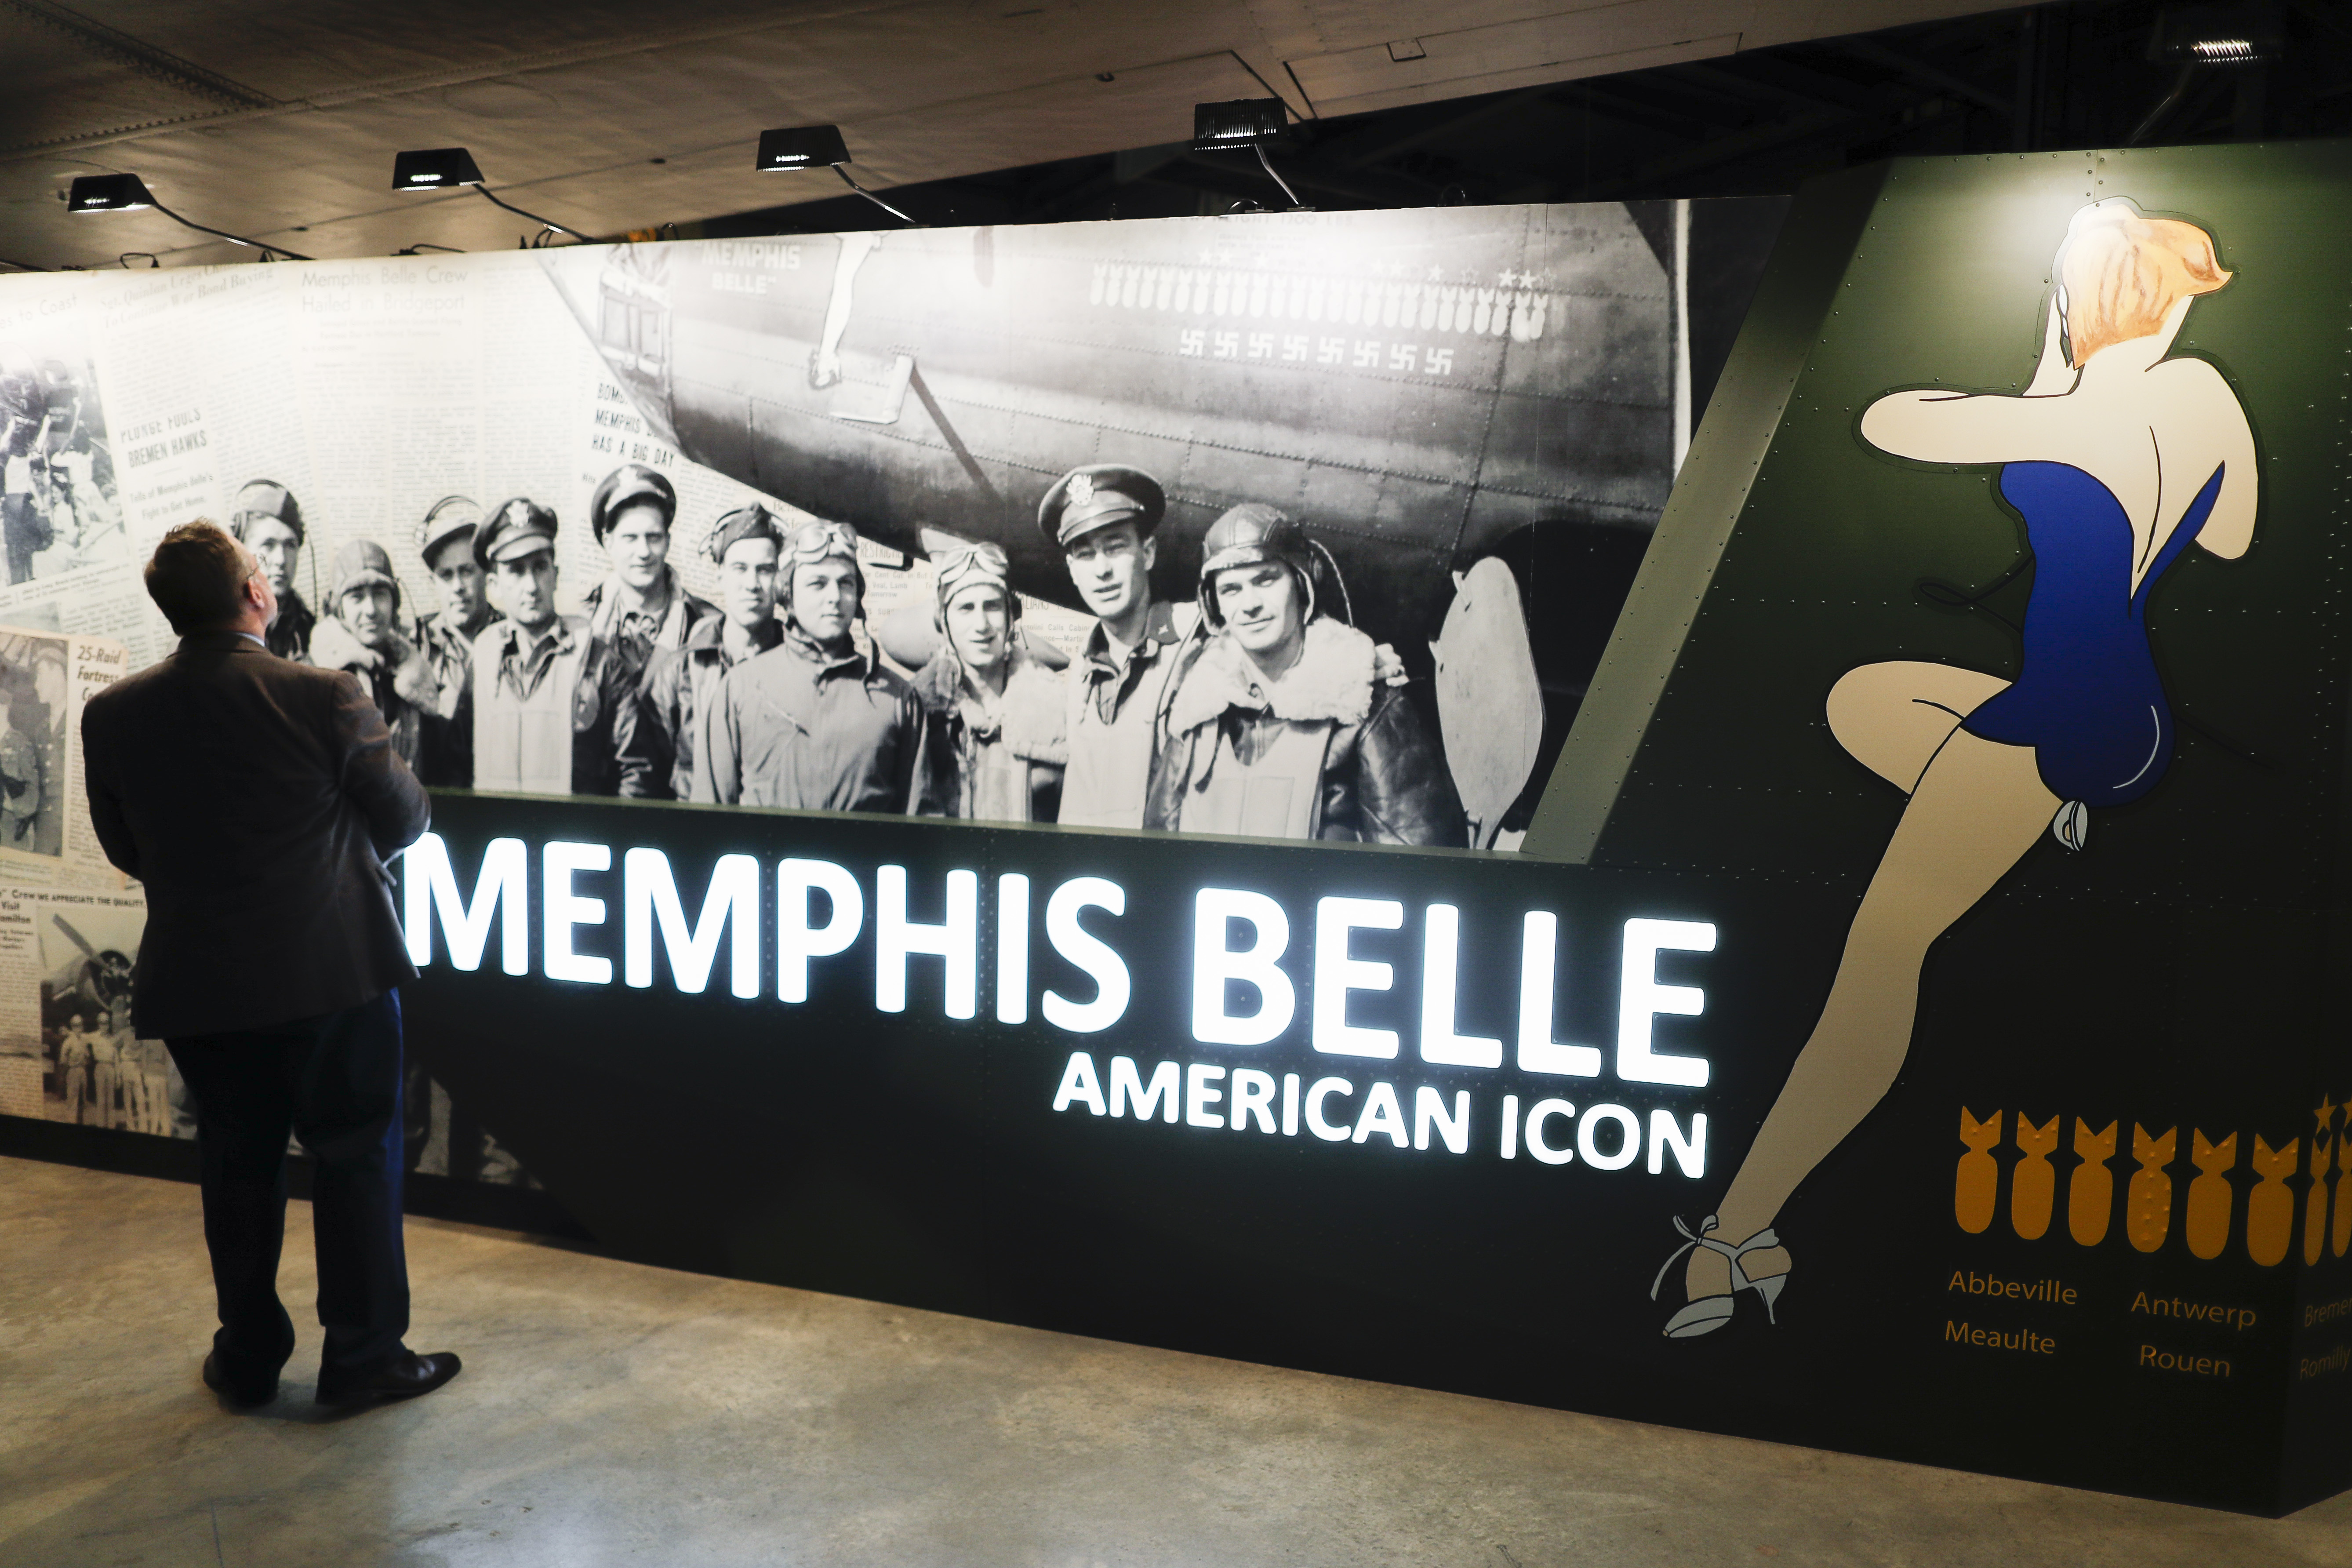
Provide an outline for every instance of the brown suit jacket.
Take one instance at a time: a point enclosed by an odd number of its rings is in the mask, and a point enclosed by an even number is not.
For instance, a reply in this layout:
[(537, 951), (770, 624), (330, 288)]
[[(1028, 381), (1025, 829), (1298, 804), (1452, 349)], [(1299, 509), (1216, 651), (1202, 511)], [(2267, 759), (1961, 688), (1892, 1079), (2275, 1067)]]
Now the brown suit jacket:
[(144, 883), (150, 915), (134, 971), (133, 1021), (141, 1037), (170, 1038), (264, 1026), (359, 1005), (414, 977), (394, 910), (385, 861), (422, 836), (430, 820), (427, 795), (396, 753), (383, 717), (352, 675), (290, 663), (233, 631), (189, 635), (172, 657), (91, 697), (82, 721), (86, 785), (93, 824), (110, 861)]

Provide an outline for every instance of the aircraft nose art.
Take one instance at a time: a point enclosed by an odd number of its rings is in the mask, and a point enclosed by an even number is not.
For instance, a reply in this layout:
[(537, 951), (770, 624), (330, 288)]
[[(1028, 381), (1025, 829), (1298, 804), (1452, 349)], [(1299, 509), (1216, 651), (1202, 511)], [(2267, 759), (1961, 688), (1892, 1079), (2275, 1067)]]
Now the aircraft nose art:
[(684, 451), (677, 434), (671, 394), (671, 337), (673, 320), (668, 279), (675, 246), (635, 245), (545, 253), (546, 272), (634, 406), (654, 434)]
[(1263, 500), (1294, 511), (1332, 552), (1367, 628), (1418, 649), (1438, 627), (1460, 568), (1518, 529), (1553, 521), (1646, 531), (1670, 484), (1674, 412), (1670, 287), (1657, 256), (1621, 204), (914, 230), (547, 252), (549, 269), (637, 411), (690, 458), (785, 501), (909, 549), (924, 524), (1004, 545), (1024, 590), (1069, 603), (1067, 575), (1034, 521), (1039, 499), (1056, 477), (1083, 462), (1127, 462), (1154, 474), (1170, 495), (1159, 572), (1163, 595), (1187, 597), (1206, 525), (1231, 504)]

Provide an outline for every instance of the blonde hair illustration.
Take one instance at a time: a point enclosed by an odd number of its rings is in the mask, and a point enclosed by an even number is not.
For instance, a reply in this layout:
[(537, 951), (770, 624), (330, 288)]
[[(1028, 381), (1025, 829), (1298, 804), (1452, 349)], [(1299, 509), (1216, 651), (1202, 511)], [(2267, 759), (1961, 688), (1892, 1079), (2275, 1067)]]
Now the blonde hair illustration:
[(2095, 354), (2111, 344), (2155, 335), (2181, 300), (2215, 292), (2234, 276), (2220, 267), (2211, 236), (2196, 225), (2178, 219), (2144, 217), (2129, 199), (2116, 196), (2077, 211), (2056, 257), (2056, 275), (2063, 292), (2072, 366), (2079, 370)]

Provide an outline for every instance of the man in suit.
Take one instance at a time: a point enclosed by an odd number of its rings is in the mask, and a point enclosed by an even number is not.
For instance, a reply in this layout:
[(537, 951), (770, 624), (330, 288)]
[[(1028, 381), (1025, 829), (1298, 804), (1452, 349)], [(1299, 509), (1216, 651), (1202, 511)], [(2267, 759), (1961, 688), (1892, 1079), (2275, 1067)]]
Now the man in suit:
[(316, 669), (270, 654), (264, 640), (279, 601), (256, 552), (209, 521), (173, 528), (145, 569), (146, 589), (183, 638), (174, 655), (89, 699), (81, 730), (92, 824), (111, 863), (145, 883), (150, 915), (132, 975), (132, 1020), (139, 1036), (163, 1038), (196, 1102), (204, 1212), (221, 1319), (204, 1380), (236, 1405), (268, 1403), (294, 1345), (293, 1327), (275, 1290), (286, 1201), (285, 1154), (290, 1131), (315, 1159), (314, 1211), (323, 1350), (316, 1394), (326, 1404), (429, 1393), (459, 1372), (455, 1354), (415, 1355), (403, 1343), (410, 1309), (402, 1228), (402, 1046), (397, 986), (411, 977), (384, 862), (425, 831), (428, 797), (396, 753), (383, 719), (349, 672)]

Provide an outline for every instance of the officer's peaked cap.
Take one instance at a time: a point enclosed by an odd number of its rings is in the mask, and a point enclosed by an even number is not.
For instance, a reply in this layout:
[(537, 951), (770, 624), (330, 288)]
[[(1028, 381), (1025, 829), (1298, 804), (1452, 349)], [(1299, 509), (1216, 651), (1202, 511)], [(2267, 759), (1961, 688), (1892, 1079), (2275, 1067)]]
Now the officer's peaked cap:
[(473, 549), (477, 563), (487, 571), (495, 561), (520, 557), (541, 549), (551, 550), (559, 524), (554, 510), (527, 497), (515, 497), (500, 504), (474, 535)]
[(1055, 483), (1040, 502), (1039, 524), (1047, 540), (1065, 549), (1084, 533), (1118, 522), (1133, 521), (1142, 532), (1149, 533), (1158, 527), (1165, 513), (1166, 497), (1161, 484), (1141, 469), (1117, 464), (1094, 464), (1075, 468)]
[(593, 537), (601, 545), (612, 523), (622, 511), (634, 505), (651, 504), (661, 513), (666, 531), (674, 524), (677, 502), (675, 489), (667, 477), (643, 464), (629, 463), (617, 468), (601, 481), (591, 498), (589, 521)]

